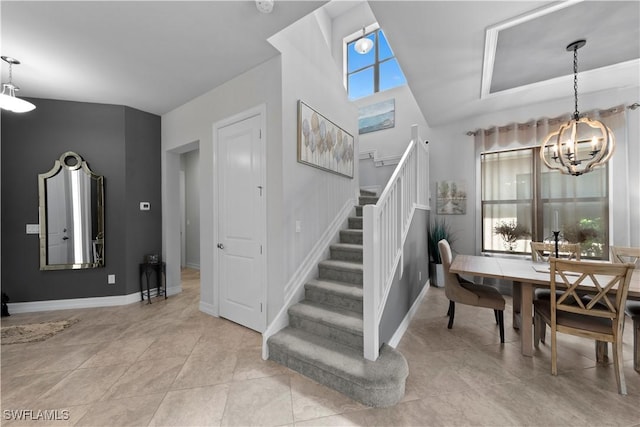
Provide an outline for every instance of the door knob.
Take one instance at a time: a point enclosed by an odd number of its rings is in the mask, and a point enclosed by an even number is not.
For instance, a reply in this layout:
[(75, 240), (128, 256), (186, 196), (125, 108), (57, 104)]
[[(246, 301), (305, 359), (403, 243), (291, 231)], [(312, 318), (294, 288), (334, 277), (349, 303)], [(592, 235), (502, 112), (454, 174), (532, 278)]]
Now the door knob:
[(222, 243), (218, 243), (217, 246), (219, 249), (224, 249), (224, 245)]

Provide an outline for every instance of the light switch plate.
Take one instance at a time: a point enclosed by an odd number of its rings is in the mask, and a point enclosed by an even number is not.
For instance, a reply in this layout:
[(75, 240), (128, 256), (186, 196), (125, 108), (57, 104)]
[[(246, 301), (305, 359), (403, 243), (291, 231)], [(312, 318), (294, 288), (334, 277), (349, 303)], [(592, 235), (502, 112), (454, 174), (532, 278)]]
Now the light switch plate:
[(116, 278), (115, 274), (109, 274), (108, 277), (108, 284), (115, 284), (116, 282)]
[(40, 229), (40, 225), (38, 224), (26, 224), (26, 234), (39, 234)]
[(150, 202), (140, 202), (140, 210), (142, 211), (146, 211), (150, 210)]

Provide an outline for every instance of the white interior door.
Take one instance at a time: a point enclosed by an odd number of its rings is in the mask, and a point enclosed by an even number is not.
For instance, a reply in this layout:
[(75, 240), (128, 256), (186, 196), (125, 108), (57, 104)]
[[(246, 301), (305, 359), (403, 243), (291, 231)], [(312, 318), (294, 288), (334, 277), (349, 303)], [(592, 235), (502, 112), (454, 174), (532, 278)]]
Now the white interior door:
[(263, 332), (265, 325), (263, 307), (264, 278), (262, 257), (263, 215), (262, 173), (263, 163), (261, 144), (261, 130), (262, 116), (255, 115), (217, 129), (218, 201), (218, 258), (219, 310), (220, 316), (258, 331)]

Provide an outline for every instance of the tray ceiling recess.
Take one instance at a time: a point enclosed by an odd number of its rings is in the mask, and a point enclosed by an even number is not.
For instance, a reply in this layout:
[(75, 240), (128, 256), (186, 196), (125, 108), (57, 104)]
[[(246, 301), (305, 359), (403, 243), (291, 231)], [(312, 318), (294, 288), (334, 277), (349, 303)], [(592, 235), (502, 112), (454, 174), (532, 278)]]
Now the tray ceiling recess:
[(598, 2), (590, 1), (567, 1), (526, 14), (490, 27), (486, 31), (481, 93), (481, 99), (500, 92), (511, 91), (572, 74), (571, 59), (565, 48), (569, 43), (578, 39), (587, 39), (587, 44), (581, 53), (580, 73), (607, 67), (624, 67), (637, 61), (640, 56), (640, 2), (632, 1)]

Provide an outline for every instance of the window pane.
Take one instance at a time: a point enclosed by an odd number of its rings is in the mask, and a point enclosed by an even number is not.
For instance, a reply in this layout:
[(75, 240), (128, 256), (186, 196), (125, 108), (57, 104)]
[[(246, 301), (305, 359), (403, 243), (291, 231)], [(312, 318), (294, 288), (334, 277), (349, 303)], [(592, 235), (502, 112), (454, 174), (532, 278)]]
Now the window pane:
[(532, 198), (532, 157), (533, 153), (531, 149), (494, 153), (484, 153), (481, 158), (482, 174), (482, 200), (527, 200)]
[(359, 98), (374, 94), (374, 77), (373, 66), (362, 71), (349, 75), (348, 82), (349, 99), (353, 100)]
[(392, 59), (379, 64), (379, 91), (382, 91), (406, 84), (406, 80), (404, 75), (396, 59)]
[(544, 199), (557, 198), (570, 198), (601, 197), (605, 197), (607, 193), (607, 167), (600, 167), (587, 174), (576, 176), (566, 175), (562, 174), (558, 171), (553, 171), (543, 172), (541, 178), (541, 197)]
[(607, 205), (601, 201), (577, 202), (552, 202), (543, 204), (544, 230), (544, 240), (553, 241), (552, 231), (555, 213), (558, 212), (558, 225), (561, 232), (561, 240), (566, 240), (571, 243), (581, 243), (581, 257), (607, 258), (608, 238), (606, 230)]
[(375, 32), (366, 36), (374, 42), (374, 46), (369, 52), (365, 54), (361, 54), (355, 51), (354, 47), (357, 40), (354, 41), (348, 44), (347, 57), (347, 70), (349, 73), (364, 67), (374, 64), (375, 60)]
[(379, 53), (378, 60), (380, 61), (384, 60), (393, 56), (393, 53), (390, 47), (382, 30), (379, 30), (378, 35), (379, 33)]
[(517, 226), (530, 234), (532, 229), (532, 217), (531, 219), (532, 205), (528, 202), (522, 203), (483, 204), (483, 251), (499, 251), (522, 252), (530, 252), (530, 245), (531, 237), (527, 235), (522, 235), (512, 241), (508, 241), (506, 237), (496, 233), (495, 227), (504, 224)]

